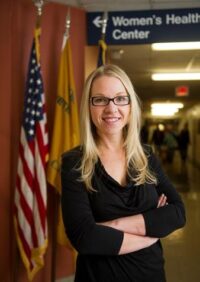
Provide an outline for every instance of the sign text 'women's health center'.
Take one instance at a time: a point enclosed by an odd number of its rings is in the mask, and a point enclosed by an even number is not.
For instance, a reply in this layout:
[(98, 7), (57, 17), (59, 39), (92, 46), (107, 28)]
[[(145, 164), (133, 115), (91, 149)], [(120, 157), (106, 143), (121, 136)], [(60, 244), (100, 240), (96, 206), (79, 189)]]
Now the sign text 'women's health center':
[[(145, 44), (156, 42), (200, 41), (200, 8), (196, 8), (192, 9), (185, 9), (163, 10), (133, 11), (108, 12), (108, 18), (106, 34), (106, 42), (111, 45), (114, 44)], [(101, 20), (103, 13), (88, 13), (88, 45), (96, 45), (101, 36)]]

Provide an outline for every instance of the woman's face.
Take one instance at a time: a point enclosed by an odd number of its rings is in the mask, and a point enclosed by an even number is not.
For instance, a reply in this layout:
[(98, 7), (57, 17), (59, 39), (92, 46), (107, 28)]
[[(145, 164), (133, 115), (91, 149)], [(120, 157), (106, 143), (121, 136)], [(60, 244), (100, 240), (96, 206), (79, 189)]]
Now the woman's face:
[[(114, 101), (109, 101), (109, 105), (93, 105), (90, 100), (90, 112), (92, 121), (96, 128), (98, 135), (102, 135), (103, 134), (108, 136), (111, 135), (117, 135), (121, 137), (123, 132), (123, 128), (126, 126), (129, 121), (130, 111), (130, 104), (122, 105), (118, 105), (114, 104)], [(119, 97), (115, 99), (115, 103), (119, 103), (120, 104), (124, 102), (120, 102), (127, 99), (122, 96), (128, 96), (125, 88), (121, 81), (117, 78), (105, 75), (95, 79), (93, 82), (91, 90), (91, 97), (97, 97), (101, 98), (97, 100), (97, 103), (103, 99), (100, 99), (105, 97), (112, 98)]]

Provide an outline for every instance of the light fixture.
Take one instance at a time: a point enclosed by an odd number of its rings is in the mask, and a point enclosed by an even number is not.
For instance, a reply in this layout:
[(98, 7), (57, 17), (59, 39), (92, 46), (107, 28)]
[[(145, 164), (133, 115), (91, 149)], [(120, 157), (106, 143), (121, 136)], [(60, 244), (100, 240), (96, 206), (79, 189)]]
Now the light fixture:
[(160, 124), (162, 123), (158, 124), (158, 128), (160, 131), (164, 131), (165, 128), (164, 124)]
[(178, 50), (191, 50), (200, 49), (200, 41), (197, 41), (193, 42), (178, 42), (160, 43), (153, 43), (151, 46), (152, 49), (158, 51), (162, 51), (169, 50), (167, 51)]
[(175, 73), (171, 72), (173, 73), (155, 73), (151, 75), (152, 80), (157, 81), (172, 81), (189, 80), (200, 80), (200, 73), (197, 72), (193, 73), (189, 72), (181, 73)]
[(113, 51), (112, 49), (110, 53), (111, 59), (117, 60), (120, 60), (121, 59), (123, 54), (124, 54), (124, 50), (122, 49), (113, 49)]
[(170, 102), (172, 103), (155, 103), (151, 104), (151, 112), (152, 116), (172, 116), (176, 114), (179, 110), (180, 109), (184, 107), (185, 106), (181, 103), (174, 103)]

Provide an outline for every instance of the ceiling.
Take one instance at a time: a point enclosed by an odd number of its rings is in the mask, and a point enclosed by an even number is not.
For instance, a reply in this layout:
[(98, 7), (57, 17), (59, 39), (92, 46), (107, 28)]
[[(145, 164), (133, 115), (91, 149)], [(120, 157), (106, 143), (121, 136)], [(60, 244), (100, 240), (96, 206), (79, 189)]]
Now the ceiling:
[[(108, 52), (111, 62), (118, 65), (124, 69), (132, 80), (136, 90), (143, 103), (144, 110), (147, 111), (150, 109), (150, 103), (154, 101), (179, 101), (184, 103), (184, 111), (200, 101), (200, 81), (192, 82), (187, 81), (161, 82), (152, 81), (151, 76), (152, 72), (163, 72), (177, 71), (181, 72), (190, 71), (200, 71), (200, 50), (186, 51), (154, 51), (151, 49), (151, 45), (145, 44), (147, 45), (117, 45), (109, 46), (109, 50)], [(81, 8), (91, 12), (98, 11), (117, 11), (162, 9), (185, 8), (196, 8), (200, 7), (200, 0), (181, 1), (179, 0), (117, 0), (113, 1), (103, 0), (54, 0), (51, 2), (57, 2)], [(177, 98), (175, 95), (175, 91), (176, 87), (182, 85), (187, 85), (189, 88), (189, 96), (181, 98)], [(119, 55), (119, 50), (123, 50), (123, 55)]]
[[(151, 74), (154, 72), (165, 72), (176, 71), (180, 72), (191, 71), (200, 71), (200, 51), (152, 51), (151, 45), (122, 46), (113, 47), (110, 50), (112, 58), (112, 51), (115, 55), (115, 49), (124, 50), (124, 52), (119, 59), (112, 59), (112, 62), (122, 67), (130, 76), (135, 87), (136, 91), (143, 102), (145, 111), (150, 109), (150, 103), (154, 101), (176, 101), (183, 102), (185, 106), (185, 110), (200, 102), (200, 81), (179, 81), (167, 82), (151, 81)], [(185, 85), (189, 87), (189, 96), (180, 98), (175, 96), (175, 92), (176, 86)]]
[(93, 12), (96, 11), (122, 11), (133, 10), (131, 11), (138, 10), (159, 9), (183, 8), (187, 8), (200, 7), (200, 0), (111, 0), (58, 0), (52, 0), (49, 2), (57, 2), (62, 3), (68, 5), (74, 6), (85, 9), (87, 11)]

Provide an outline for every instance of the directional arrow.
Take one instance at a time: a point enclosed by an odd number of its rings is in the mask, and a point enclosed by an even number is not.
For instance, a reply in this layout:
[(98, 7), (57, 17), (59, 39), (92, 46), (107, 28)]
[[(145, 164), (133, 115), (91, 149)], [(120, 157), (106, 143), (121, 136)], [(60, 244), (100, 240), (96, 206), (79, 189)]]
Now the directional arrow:
[(93, 21), (93, 24), (98, 28), (100, 28), (102, 23), (101, 16), (97, 16)]

